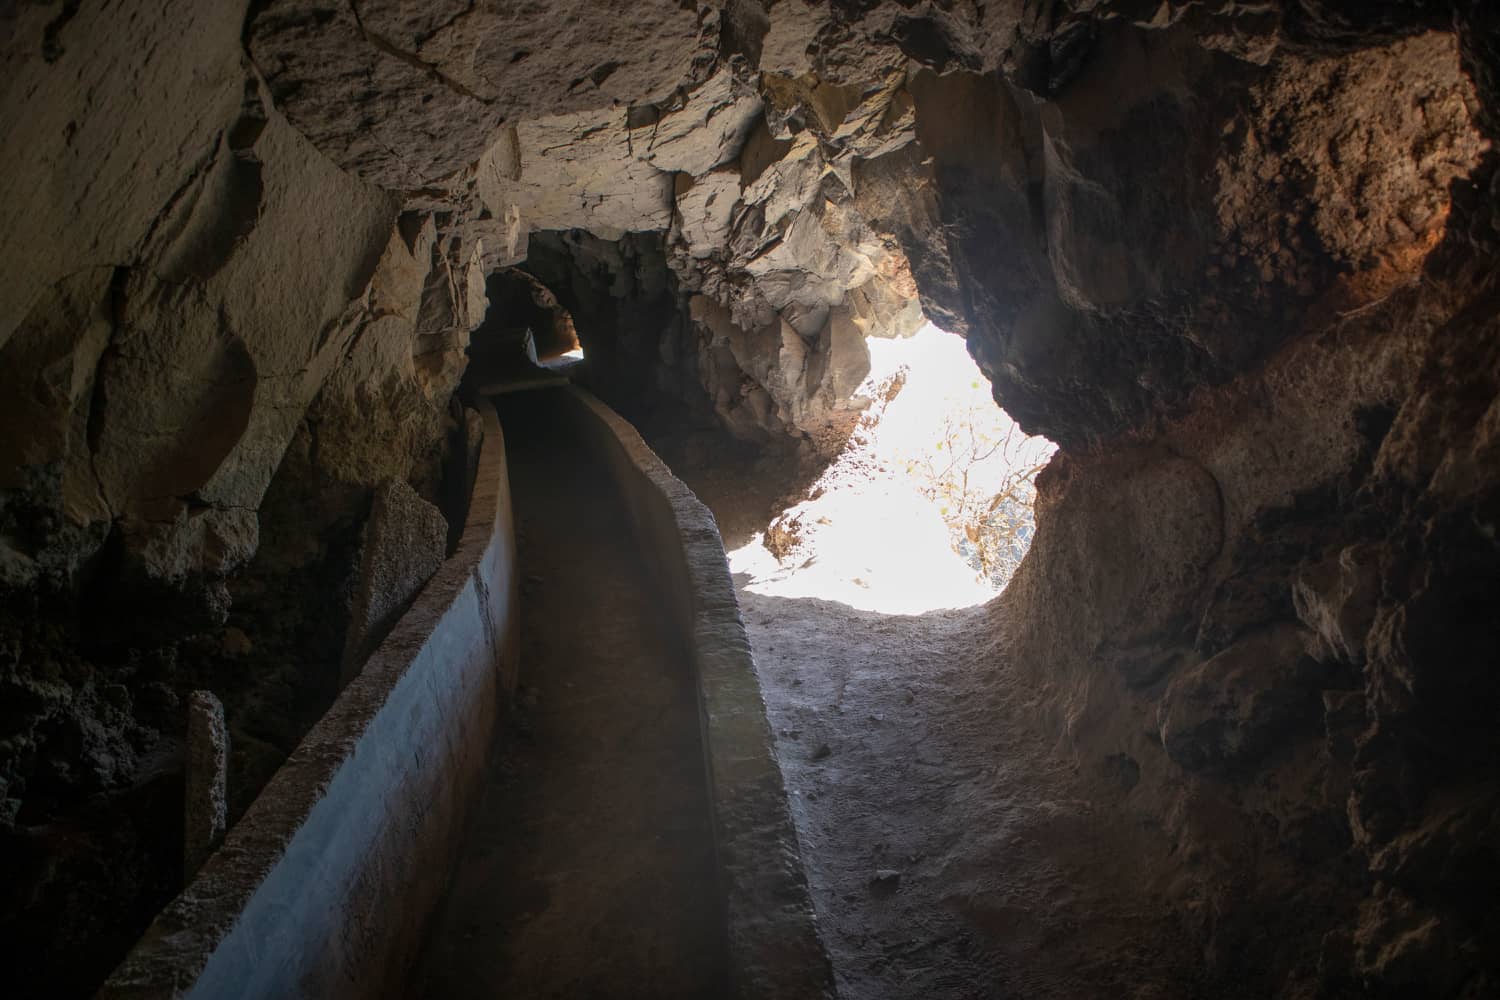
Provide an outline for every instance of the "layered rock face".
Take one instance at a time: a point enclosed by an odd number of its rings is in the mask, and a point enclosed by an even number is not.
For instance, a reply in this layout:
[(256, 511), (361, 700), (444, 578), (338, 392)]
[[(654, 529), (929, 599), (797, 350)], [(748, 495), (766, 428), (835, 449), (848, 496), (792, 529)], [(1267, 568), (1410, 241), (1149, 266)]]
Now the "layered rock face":
[(778, 29), (754, 6), (566, 3), (546, 10), (463, 4), (417, 12), (400, 3), (326, 4), (277, 1), (259, 10), (247, 29), (248, 48), (282, 110), (342, 168), (404, 196), (408, 207), (435, 209), (448, 225), (480, 240), (486, 269), (520, 264), (549, 284), (572, 313), (604, 394), (630, 412), (649, 399), (675, 413), (703, 415), (756, 445), (796, 441), (808, 455), (831, 456), (858, 412), (848, 399), (868, 368), (864, 336), (910, 334), (922, 320), (906, 261), (892, 234), (875, 229), (854, 197), (853, 165), (913, 143), (909, 102), (897, 100), (904, 58), (888, 45), (876, 48), (856, 79), (823, 82), (805, 49), (832, 14), (788, 5)]
[(213, 689), (229, 703), (233, 753), (230, 794), (237, 812), (295, 742), (337, 681), (343, 598), (373, 487), (392, 478), (438, 495), (468, 330), (484, 311), (482, 258), (473, 246), (438, 232), (430, 216), (403, 211), (401, 197), (337, 168), (277, 108), (243, 50), (244, 4), (26, 4), (5, 12), (3, 251), (7, 277), (0, 295), (0, 671), (0, 817), (6, 897), (0, 912), (23, 994), (87, 992), (175, 889), (186, 694), (194, 685)]
[[(600, 393), (644, 424), (719, 428), (750, 446), (817, 461), (835, 451), (857, 415), (867, 336), (908, 333), (926, 315), (966, 338), (1002, 405), (1064, 448), (1040, 484), (1039, 535), (983, 642), (1034, 667), (1041, 721), (1098, 781), (1099, 800), (1161, 833), (1155, 892), (1190, 923), (1215, 974), (1276, 994), (1421, 991), (1476, 996), (1495, 990), (1495, 677), (1497, 352), (1496, 301), (1500, 16), (1483, 0), (850, 2), (409, 3), (390, 0), (113, 4), (99, 0), (1, 9), (0, 176), (0, 589), (0, 830), (18, 947), (54, 959), (51, 983), (86, 990), (174, 886), (174, 749), (185, 691), (206, 686), (223, 695), (233, 736), (230, 797), (250, 795), (337, 685), (363, 528), (376, 489), (402, 480), (452, 514), (469, 424), (453, 400), (490, 287), (501, 308), (477, 339), (528, 325), (560, 344), (573, 323)], [(68, 961), (78, 941), (100, 943), (97, 962)]]

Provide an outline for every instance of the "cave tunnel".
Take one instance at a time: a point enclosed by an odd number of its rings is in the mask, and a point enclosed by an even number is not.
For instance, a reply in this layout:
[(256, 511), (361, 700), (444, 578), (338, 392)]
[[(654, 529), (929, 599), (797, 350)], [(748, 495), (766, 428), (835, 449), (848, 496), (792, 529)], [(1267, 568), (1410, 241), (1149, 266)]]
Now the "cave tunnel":
[(1381, 998), (1500, 996), (1500, 542), (1500, 8), (1486, 0), (835, 2), (812, 0), (461, 2), (0, 3), (0, 212), (0, 942), (10, 997), (340, 997)]

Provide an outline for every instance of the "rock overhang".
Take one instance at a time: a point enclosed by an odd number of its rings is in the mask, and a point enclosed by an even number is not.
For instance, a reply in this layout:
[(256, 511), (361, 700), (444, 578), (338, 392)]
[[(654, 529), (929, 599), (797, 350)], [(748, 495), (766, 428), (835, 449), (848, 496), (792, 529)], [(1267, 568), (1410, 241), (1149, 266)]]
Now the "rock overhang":
[[(531, 233), (578, 230), (610, 242), (630, 233), (662, 233), (680, 304), (701, 295), (723, 307), (773, 368), (781, 352), (780, 320), (803, 332), (809, 310), (838, 309), (859, 289), (869, 333), (902, 334), (914, 327), (891, 274), (910, 275), (926, 313), (967, 338), (1002, 402), (1029, 428), (1075, 447), (1123, 432), (1181, 404), (1196, 385), (1222, 382), (1257, 363), (1334, 299), (1343, 311), (1361, 305), (1355, 276), (1379, 267), (1414, 274), (1446, 220), (1448, 184), (1475, 169), (1483, 142), (1472, 120), (1481, 102), (1459, 69), (1460, 44), (1439, 17), (1393, 4), (1357, 11), (1333, 4), (1236, 5), (1095, 3), (1038, 15), (1018, 3), (969, 8), (878, 3), (855, 10), (800, 2), (632, 8), (568, 3), (542, 16), (472, 4), (416, 17), (391, 4), (328, 5), (285, 0), (255, 10), (245, 38), (278, 104), (334, 162), (438, 215), (452, 244), (482, 245), (485, 269), (523, 264)], [(779, 400), (774, 419), (733, 417), (735, 389), (700, 363), (696, 376), (726, 425), (794, 439), (816, 433)], [(440, 161), (397, 169), (368, 142), (389, 150), (422, 150)], [(1378, 99), (1404, 87), (1421, 113)], [(713, 350), (720, 335), (701, 327), (682, 335)], [(741, 363), (738, 374), (775, 399), (778, 391)], [(677, 365), (702, 352), (688, 342), (672, 353)]]

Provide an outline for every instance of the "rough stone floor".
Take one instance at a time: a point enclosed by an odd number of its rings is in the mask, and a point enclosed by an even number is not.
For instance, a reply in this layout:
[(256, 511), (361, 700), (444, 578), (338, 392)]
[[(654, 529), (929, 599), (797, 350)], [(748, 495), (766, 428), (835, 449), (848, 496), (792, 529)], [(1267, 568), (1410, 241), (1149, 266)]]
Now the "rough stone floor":
[(522, 668), (515, 716), (504, 729), (481, 806), (411, 994), (431, 998), (717, 998), (724, 995), (724, 954), (695, 690), (688, 665), (668, 640), (662, 607), (642, 569), (627, 517), (601, 471), (549, 416), (549, 396), (534, 391), (497, 400), (504, 425), (517, 523), (522, 587)]
[(840, 995), (851, 1000), (971, 1000), (1001, 998), (1024, 1000), (1194, 1000), (1207, 997), (1169, 914), (1140, 889), (1151, 875), (1119, 860), (1134, 855), (1124, 839), (1142, 835), (1095, 808), (1069, 768), (1027, 722), (1028, 694), (1005, 659), (974, 637), (991, 633), (993, 606), (915, 616), (881, 615), (822, 600), (767, 597), (748, 592), (739, 577), (739, 596), (768, 708), (821, 931), (835, 969)]
[[(751, 593), (742, 574), (734, 579), (788, 793), (819, 928), (845, 1000), (1249, 1000), (1203, 982), (1196, 954), (1175, 915), (1152, 891), (1165, 872), (1143, 858), (1162, 862), (1160, 835), (1094, 803), (1090, 782), (1038, 723), (1036, 682), (1005, 654), (1001, 641), (1003, 603), (912, 616), (875, 613), (828, 600), (775, 597)], [(712, 509), (731, 551), (750, 541), (788, 497), (807, 488), (758, 466), (682, 464), (676, 471)]]

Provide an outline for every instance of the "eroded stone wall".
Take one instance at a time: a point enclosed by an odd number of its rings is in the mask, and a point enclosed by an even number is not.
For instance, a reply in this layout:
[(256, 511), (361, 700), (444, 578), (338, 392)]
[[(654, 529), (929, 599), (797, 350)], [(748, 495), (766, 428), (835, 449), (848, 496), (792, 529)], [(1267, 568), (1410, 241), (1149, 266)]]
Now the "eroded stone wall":
[(1039, 84), (1012, 70), (1001, 92), (958, 74), (917, 80), (947, 107), (982, 108), (1000, 149), (975, 155), (970, 129), (925, 131), (919, 95), (917, 128), (937, 168), (935, 211), (904, 222), (906, 246), (937, 247), (940, 267), (915, 269), (929, 309), (965, 331), (1001, 402), (1025, 424), (1065, 445), (1039, 483), (1038, 536), (1026, 564), (992, 611), (998, 653), (1029, 666), (1043, 723), (1096, 785), (1099, 803), (1160, 834), (1148, 891), (1183, 917), (1215, 979), (1259, 995), (1482, 995), (1495, 989), (1493, 893), (1497, 690), (1489, 667), (1498, 634), (1480, 607), (1500, 583), (1500, 556), (1491, 538), (1496, 491), (1491, 423), (1497, 397), (1493, 169), (1493, 16), (1477, 9), (1306, 5), (1275, 12), (1167, 5), (1150, 21), (1100, 20), (1115, 4), (1053, 26), (1048, 59), (1070, 54), (1066, 79)]
[(188, 689), (205, 686), (226, 697), (232, 732), (231, 800), (240, 811), (335, 691), (349, 577), (373, 487), (394, 478), (437, 496), (451, 430), (450, 397), (462, 369), (469, 328), (484, 305), (479, 256), (470, 244), (438, 235), (430, 216), (404, 211), (400, 197), (337, 167), (275, 106), (242, 46), (245, 4), (14, 4), (4, 12), (5, 81), (0, 106), (6, 142), (0, 251), (8, 276), (0, 293), (0, 630), (0, 833), (7, 892), (0, 919), (21, 994), (88, 993), (176, 887), (180, 865), (181, 745)]
[(1066, 455), (1039, 479), (1038, 531), (1031, 555), (992, 612), (1001, 654), (1032, 666), (1044, 723), (1095, 784), (1097, 803), (1160, 832), (1151, 891), (1186, 917), (1213, 974), (1269, 994), (1482, 995), (1494, 981), (1488, 897), (1498, 873), (1493, 866), (1496, 689), (1489, 666), (1496, 628), (1480, 607), (1500, 579), (1487, 527), (1495, 500), (1488, 412), (1495, 398), (1493, 283), (1464, 271), (1439, 285), (1403, 288), (1380, 306), (1277, 353), (1264, 369), (1199, 398), (1193, 412), (1151, 439), (1120, 442), (1107, 453)]

